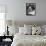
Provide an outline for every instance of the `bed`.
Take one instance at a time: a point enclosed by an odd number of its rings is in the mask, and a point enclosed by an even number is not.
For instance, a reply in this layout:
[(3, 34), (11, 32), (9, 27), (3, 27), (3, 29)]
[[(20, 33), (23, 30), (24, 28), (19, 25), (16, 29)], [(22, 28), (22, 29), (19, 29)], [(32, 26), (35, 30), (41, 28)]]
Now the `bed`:
[(15, 35), (13, 41), (14, 42), (10, 45), (13, 46), (46, 46), (46, 36), (34, 35), (23, 35), (22, 33), (22, 35), (18, 33), (18, 34)]
[[(39, 26), (36, 26), (35, 28), (33, 27), (33, 31), (30, 30), (32, 29), (32, 25), (27, 25), (25, 26), (24, 24), (25, 24), (25, 23), (22, 24), (22, 23), (19, 24), (21, 26), (21, 25), (24, 25), (24, 28), (25, 30), (23, 30), (23, 27), (20, 28), (19, 30), (19, 33), (18, 33), (14, 35), (13, 42), (12, 43), (11, 46), (46, 46), (46, 35), (39, 35), (41, 33), (41, 28)], [(31, 31), (32, 35), (30, 34)], [(28, 24), (27, 22), (26, 24)], [(40, 24), (38, 23), (38, 25)], [(46, 27), (44, 27), (46, 29)], [(18, 22), (17, 22), (18, 23)], [(37, 28), (36, 28), (37, 27)], [(36, 30), (37, 29), (37, 30)], [(44, 30), (43, 30), (44, 31)], [(36, 31), (37, 31), (37, 32)], [(33, 33), (32, 32), (33, 32)], [(36, 33), (36, 34), (35, 34)], [(26, 34), (26, 35), (25, 35)]]

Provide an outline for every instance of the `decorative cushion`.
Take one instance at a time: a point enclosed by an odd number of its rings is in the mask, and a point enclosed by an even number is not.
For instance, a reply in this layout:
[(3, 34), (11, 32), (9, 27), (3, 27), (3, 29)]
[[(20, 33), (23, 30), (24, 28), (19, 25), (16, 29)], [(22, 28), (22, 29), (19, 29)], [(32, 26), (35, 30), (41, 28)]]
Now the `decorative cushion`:
[(32, 27), (32, 35), (37, 35), (41, 34), (41, 28), (38, 26), (34, 27)]
[(19, 32), (19, 28), (14, 26), (9, 26), (9, 35), (14, 35)]
[(30, 28), (20, 27), (19, 28), (19, 33), (21, 34), (25, 34), (30, 35), (31, 33), (31, 29)]
[(24, 24), (24, 27), (32, 29), (32, 25), (28, 25)]
[(24, 27), (19, 27), (19, 32), (20, 34), (24, 34), (24, 30), (25, 32)]
[(46, 35), (46, 25), (43, 25), (42, 27), (43, 35)]
[(42, 29), (43, 27), (46, 34), (46, 25), (43, 25)]
[[(28, 25), (24, 24), (25, 30), (27, 30), (27, 31), (31, 33), (28, 34), (32, 34), (32, 25)], [(29, 30), (30, 31), (28, 31), (28, 30)]]
[(29, 35), (33, 34), (32, 33), (32, 29), (30, 28), (26, 28), (25, 26), (25, 30), (24, 34)]

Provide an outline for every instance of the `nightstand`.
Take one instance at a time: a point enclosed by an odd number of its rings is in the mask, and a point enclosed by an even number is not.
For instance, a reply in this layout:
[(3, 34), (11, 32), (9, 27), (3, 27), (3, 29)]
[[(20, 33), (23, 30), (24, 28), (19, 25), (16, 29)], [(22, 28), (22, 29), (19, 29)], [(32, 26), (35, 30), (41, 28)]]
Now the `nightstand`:
[(11, 46), (11, 45), (13, 41), (13, 37), (11, 36), (0, 36), (0, 46)]

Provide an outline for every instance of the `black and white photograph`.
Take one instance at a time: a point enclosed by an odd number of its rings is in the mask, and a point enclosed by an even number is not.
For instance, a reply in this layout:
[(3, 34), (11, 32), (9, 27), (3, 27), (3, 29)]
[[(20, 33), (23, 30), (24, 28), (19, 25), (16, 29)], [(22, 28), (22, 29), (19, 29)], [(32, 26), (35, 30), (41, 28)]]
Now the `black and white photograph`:
[(0, 0), (0, 46), (46, 46), (46, 5), (45, 7), (46, 3), (46, 0)]
[(26, 3), (26, 15), (28, 16), (32, 16), (36, 15), (36, 3)]

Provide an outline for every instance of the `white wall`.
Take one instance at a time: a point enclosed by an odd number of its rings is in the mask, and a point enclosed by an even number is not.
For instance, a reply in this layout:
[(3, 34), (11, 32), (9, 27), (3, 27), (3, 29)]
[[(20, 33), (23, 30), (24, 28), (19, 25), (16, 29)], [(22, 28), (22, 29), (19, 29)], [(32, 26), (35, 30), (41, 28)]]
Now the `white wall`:
[[(7, 6), (7, 11), (8, 13), (6, 17), (8, 21), (8, 18), (10, 20), (23, 21), (46, 21), (46, 0), (0, 0), (0, 4), (6, 4)], [(26, 4), (27, 2), (34, 3), (32, 2), (36, 3), (36, 16), (26, 16)]]

